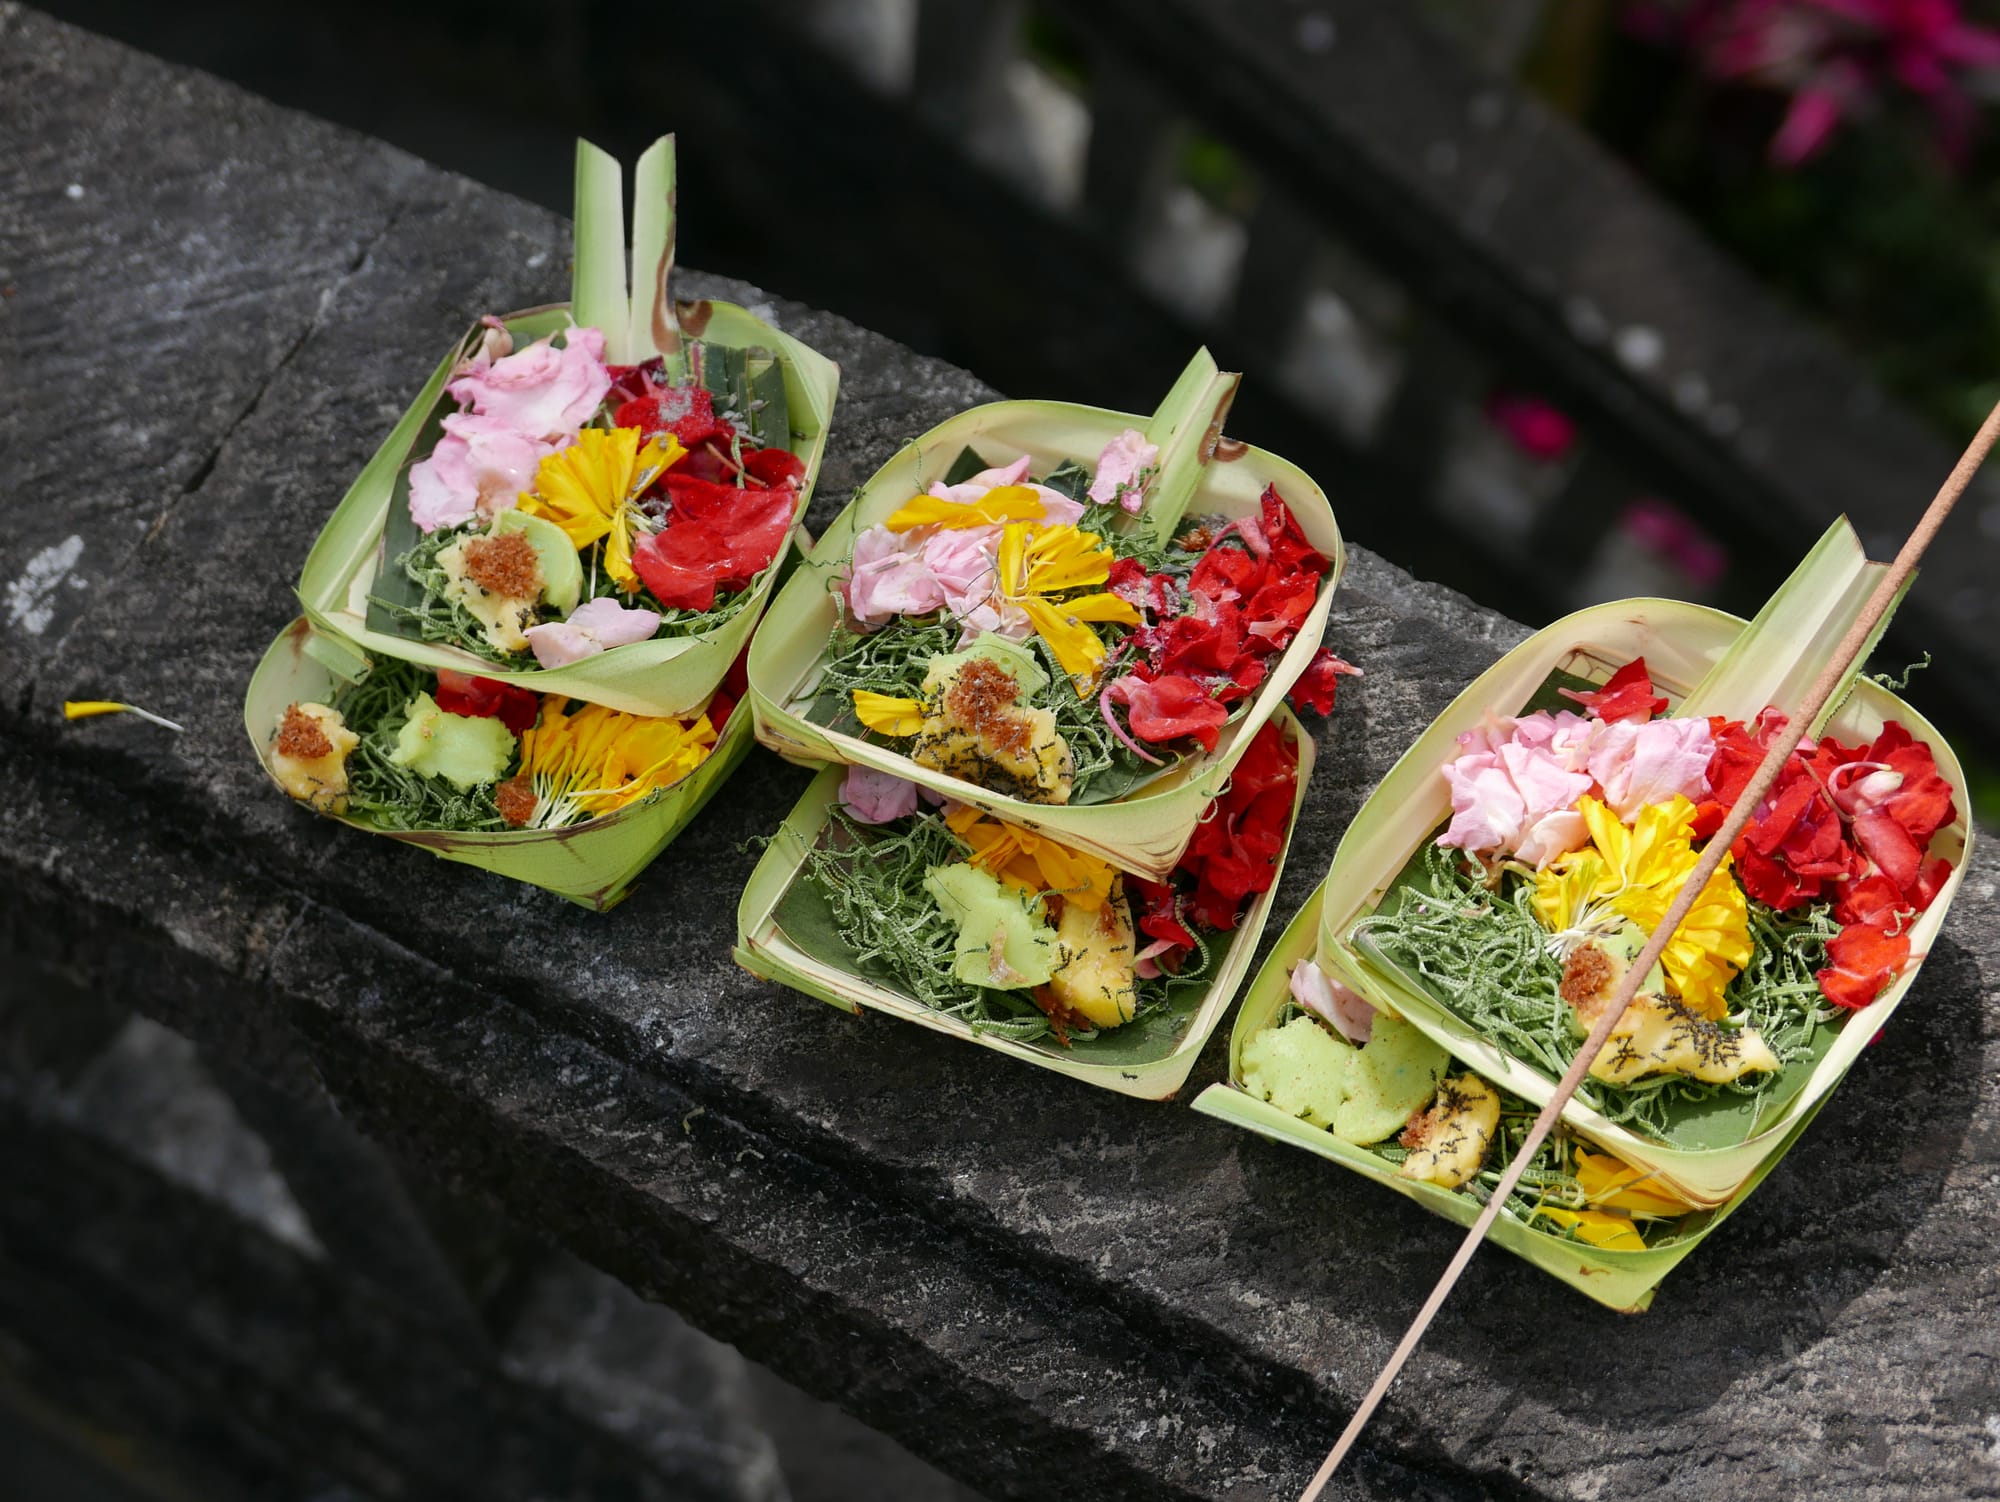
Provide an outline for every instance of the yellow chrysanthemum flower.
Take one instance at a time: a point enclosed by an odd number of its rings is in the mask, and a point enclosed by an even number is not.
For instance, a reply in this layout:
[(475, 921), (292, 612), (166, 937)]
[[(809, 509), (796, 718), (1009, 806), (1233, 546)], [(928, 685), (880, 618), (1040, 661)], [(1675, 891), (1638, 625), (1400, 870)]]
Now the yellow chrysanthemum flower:
[(1103, 592), (1057, 601), (1045, 597), (1106, 582), (1114, 555), (1098, 536), (1067, 525), (1039, 527), (1016, 522), (1004, 528), (997, 559), (998, 590), (1003, 599), (1025, 611), (1037, 634), (1047, 641), (1082, 696), (1092, 691), (1105, 656), (1104, 644), (1087, 623), (1141, 624), (1138, 608), (1113, 593)]
[(1048, 892), (1062, 893), (1066, 901), (1094, 913), (1108, 900), (1117, 873), (1109, 863), (1072, 849), (1036, 832), (989, 817), (971, 805), (961, 805), (946, 816), (947, 826), (972, 848), (969, 864), (989, 872), (1004, 883), (1037, 895)]
[(717, 734), (705, 714), (692, 720), (637, 716), (590, 703), (569, 714), (564, 695), (544, 695), (538, 722), (520, 736), (520, 774), (529, 778), (537, 800), (531, 825), (542, 828), (560, 827), (581, 818), (608, 814), (683, 779), (702, 764), (714, 747)]
[[(1560, 943), (1596, 937), (1623, 917), (1652, 934), (1699, 859), (1692, 846), (1693, 803), (1683, 795), (1667, 803), (1646, 806), (1629, 829), (1600, 801), (1586, 796), (1578, 803), (1592, 842), (1537, 872), (1533, 907)], [(1733, 857), (1725, 856), (1664, 952), (1663, 963), (1668, 980), (1684, 1004), (1711, 1020), (1726, 1016), (1725, 988), (1753, 955), (1745, 896), (1731, 874)]]
[(659, 473), (682, 457), (685, 451), (673, 434), (657, 435), (640, 447), (641, 432), (635, 428), (601, 429), (587, 426), (571, 445), (543, 459), (538, 467), (535, 492), (520, 495), (519, 509), (555, 522), (579, 551), (608, 536), (604, 557), (605, 569), (624, 592), (636, 592), (641, 585), (631, 560), (634, 501)]

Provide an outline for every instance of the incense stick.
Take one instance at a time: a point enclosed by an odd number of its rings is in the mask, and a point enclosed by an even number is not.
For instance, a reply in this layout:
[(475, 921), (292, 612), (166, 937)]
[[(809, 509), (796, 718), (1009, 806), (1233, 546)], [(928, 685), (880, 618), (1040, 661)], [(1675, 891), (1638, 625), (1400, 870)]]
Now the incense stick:
[(1448, 1266), (1357, 1408), (1340, 1437), (1298, 1499), (1315, 1502), (1360, 1435), (1490, 1229), (1493, 1222), (1638, 991), (1702, 891), (1775, 782), (1784, 765), (1858, 659), (1952, 509), (2000, 435), (2000, 404), (1995, 405), (1875, 588), (1826, 665), (1790, 717), (1643, 948), (1626, 969), (1609, 1001)]

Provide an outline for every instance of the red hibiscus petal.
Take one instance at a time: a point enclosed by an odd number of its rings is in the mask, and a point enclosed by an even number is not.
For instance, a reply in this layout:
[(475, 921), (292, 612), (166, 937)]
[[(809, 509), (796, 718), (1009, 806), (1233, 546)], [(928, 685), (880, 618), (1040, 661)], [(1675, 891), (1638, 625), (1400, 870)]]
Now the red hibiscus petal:
[(1910, 946), (1907, 933), (1890, 934), (1875, 925), (1856, 923), (1845, 926), (1826, 946), (1830, 965), (1816, 974), (1822, 993), (1836, 1005), (1852, 1010), (1869, 1005), (1909, 958)]
[(1316, 579), (1326, 571), (1327, 561), (1306, 539), (1301, 528), (1274, 486), (1267, 486), (1260, 498), (1262, 531), (1270, 551), (1267, 561), (1271, 575), (1278, 576), (1298, 572), (1309, 573)]
[(745, 452), (741, 461), (747, 474), (766, 485), (797, 484), (803, 481), (805, 470), (804, 461), (787, 449), (772, 447)]
[(539, 714), (539, 698), (527, 690), (489, 678), (443, 669), (438, 671), (438, 687), (433, 699), (444, 712), (467, 717), (498, 717), (510, 732), (517, 735), (534, 724)]
[(1317, 596), (1317, 579), (1312, 576), (1296, 574), (1265, 583), (1244, 607), (1247, 635), (1264, 641), (1266, 650), (1276, 652), (1288, 646), (1312, 609)]
[(1926, 865), (1914, 886), (1903, 894), (1918, 911), (1926, 910), (1936, 898), (1952, 871), (1950, 863), (1940, 856)]
[(1835, 917), (1843, 924), (1876, 924), (1887, 927), (1899, 909), (1905, 906), (1904, 894), (1888, 877), (1878, 874), (1858, 881), (1845, 882), (1834, 909)]
[(1248, 552), (1231, 544), (1212, 546), (1204, 554), (1190, 575), (1189, 586), (1219, 603), (1232, 602), (1252, 592), (1262, 580), (1265, 566)]
[(614, 413), (614, 426), (638, 428), (646, 437), (669, 432), (691, 451), (713, 440), (726, 449), (735, 429), (714, 414), (712, 394), (700, 386), (685, 385), (658, 390), (622, 403)]
[(1663, 697), (1656, 697), (1644, 658), (1640, 657), (1624, 665), (1599, 690), (1586, 692), (1564, 689), (1558, 690), (1563, 696), (1583, 705), (1599, 720), (1609, 722), (1624, 720), (1644, 721), (1665, 710), (1669, 702)]
[(1865, 813), (1855, 816), (1852, 826), (1855, 843), (1895, 885), (1899, 891), (1907, 890), (1917, 882), (1922, 868), (1922, 851), (1902, 825), (1887, 813)]
[(1361, 676), (1361, 671), (1346, 662), (1329, 648), (1320, 647), (1287, 697), (1294, 709), (1309, 709), (1320, 717), (1330, 714), (1334, 706), (1338, 679), (1344, 675)]
[(1177, 893), (1172, 885), (1128, 877), (1127, 881), (1144, 907), (1136, 921), (1140, 930), (1155, 939), (1167, 941), (1189, 950), (1196, 948), (1196, 937), (1181, 918)]
[(1822, 885), (1818, 878), (1799, 878), (1784, 865), (1740, 841), (1733, 850), (1738, 875), (1747, 894), (1755, 899), (1781, 911), (1797, 907), (1818, 897)]
[(1197, 681), (1184, 675), (1168, 675), (1148, 682), (1131, 675), (1114, 681), (1102, 691), (1105, 701), (1126, 707), (1130, 731), (1135, 738), (1158, 744), (1192, 735), (1206, 751), (1214, 749), (1229, 711)]
[(664, 531), (640, 541), (633, 550), (633, 566), (648, 589), (666, 606), (702, 611), (712, 607), (718, 589), (742, 587), (771, 563), (789, 535), (798, 493), (789, 485), (758, 489), (719, 486), (696, 480), (677, 481), (670, 476), (674, 507)]

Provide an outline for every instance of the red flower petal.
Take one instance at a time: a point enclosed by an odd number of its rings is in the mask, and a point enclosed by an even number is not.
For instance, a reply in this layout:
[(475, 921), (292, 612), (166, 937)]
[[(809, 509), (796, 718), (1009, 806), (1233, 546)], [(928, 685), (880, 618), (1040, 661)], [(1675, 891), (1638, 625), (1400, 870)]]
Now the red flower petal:
[(665, 530), (640, 541), (633, 549), (633, 564), (642, 581), (661, 603), (674, 608), (706, 610), (712, 607), (718, 589), (745, 586), (776, 557), (790, 531), (798, 492), (789, 485), (740, 489), (669, 474), (669, 489), (675, 503)]
[(1902, 892), (1887, 876), (1876, 874), (1861, 880), (1845, 883), (1834, 909), (1835, 916), (1843, 925), (1872, 924), (1885, 928), (1891, 925), (1898, 910), (1906, 906)]
[(1135, 890), (1144, 907), (1136, 921), (1139, 929), (1154, 939), (1165, 940), (1188, 950), (1196, 948), (1196, 937), (1181, 919), (1178, 895), (1172, 885), (1127, 877), (1128, 886)]
[(441, 668), (438, 672), (438, 685), (434, 700), (445, 712), (467, 717), (498, 717), (511, 733), (518, 735), (535, 723), (539, 713), (539, 698), (530, 691), (489, 678)]
[(1244, 550), (1229, 544), (1218, 544), (1209, 548), (1197, 563), (1189, 578), (1190, 588), (1200, 592), (1216, 604), (1228, 604), (1246, 596), (1257, 588), (1265, 573), (1263, 563)]
[(1244, 606), (1247, 634), (1263, 641), (1271, 652), (1281, 651), (1289, 645), (1314, 605), (1317, 595), (1317, 577), (1305, 574), (1293, 574), (1287, 577), (1269, 579)]
[(1335, 703), (1338, 678), (1344, 675), (1361, 676), (1361, 671), (1347, 663), (1329, 648), (1320, 647), (1287, 697), (1295, 709), (1308, 709), (1320, 716), (1330, 715)]
[(672, 433), (687, 449), (694, 450), (707, 441), (716, 441), (726, 449), (735, 429), (714, 414), (712, 395), (704, 388), (692, 384), (662, 389), (623, 403), (614, 411), (614, 426), (637, 428), (647, 437), (660, 433)]
[(1302, 530), (1274, 486), (1267, 486), (1260, 498), (1262, 532), (1270, 551), (1267, 562), (1273, 576), (1298, 572), (1309, 573), (1316, 579), (1325, 573), (1329, 562), (1306, 540)]
[(741, 461), (746, 472), (753, 478), (767, 485), (798, 484), (804, 480), (805, 462), (789, 450), (777, 447), (745, 451)]
[(1895, 885), (1900, 892), (1916, 885), (1922, 867), (1922, 851), (1902, 825), (1887, 813), (1864, 813), (1855, 817), (1852, 826), (1855, 843)]
[(1117, 558), (1111, 566), (1106, 584), (1106, 590), (1142, 610), (1149, 604), (1149, 578), (1143, 566), (1132, 558)]
[(1816, 973), (1822, 993), (1835, 1005), (1856, 1010), (1870, 1004), (1909, 958), (1910, 946), (1906, 932), (1892, 935), (1871, 924), (1854, 923), (1846, 926), (1827, 944), (1829, 967)]
[(1192, 735), (1206, 750), (1213, 750), (1229, 712), (1197, 680), (1183, 675), (1169, 675), (1147, 682), (1133, 675), (1117, 679), (1103, 689), (1103, 697), (1108, 703), (1126, 706), (1131, 733), (1135, 738), (1158, 744)]
[(1583, 705), (1599, 720), (1607, 722), (1626, 720), (1644, 721), (1665, 710), (1669, 702), (1663, 697), (1656, 697), (1645, 661), (1642, 656), (1621, 667), (1600, 690), (1585, 692), (1564, 689), (1558, 690), (1563, 696)]

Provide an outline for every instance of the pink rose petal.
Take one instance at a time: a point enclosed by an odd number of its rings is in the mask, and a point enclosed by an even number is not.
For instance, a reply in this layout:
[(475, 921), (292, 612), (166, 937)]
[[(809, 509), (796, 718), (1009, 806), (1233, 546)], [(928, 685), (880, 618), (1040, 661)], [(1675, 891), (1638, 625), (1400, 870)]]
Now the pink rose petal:
[(538, 463), (560, 446), (525, 436), (496, 419), (456, 412), (443, 418), (444, 433), (429, 456), (411, 468), (409, 503), (412, 519), (426, 533), (512, 508), (521, 492), (532, 488)]
[(856, 820), (870, 824), (881, 824), (914, 813), (919, 805), (919, 786), (914, 783), (885, 772), (851, 764), (847, 769), (839, 800)]
[(920, 551), (921, 543), (914, 534), (897, 534), (879, 526), (868, 529), (856, 537), (849, 573), (843, 587), (851, 615), (864, 625), (879, 626), (898, 615), (924, 615), (939, 609), (946, 603), (944, 591), (925, 565)]
[(1091, 500), (1101, 505), (1109, 505), (1115, 501), (1129, 512), (1137, 514), (1143, 503), (1143, 488), (1139, 476), (1158, 463), (1159, 450), (1137, 430), (1127, 428), (1114, 438), (1100, 454), (1095, 475), (1087, 493)]
[(476, 360), (447, 388), (452, 396), (481, 416), (489, 417), (527, 437), (552, 440), (573, 436), (597, 409), (612, 384), (603, 360), (604, 339), (600, 329), (578, 327), (570, 329), (560, 350), (548, 338), (482, 366)]
[(1362, 996), (1324, 974), (1312, 960), (1301, 960), (1293, 967), (1288, 990), (1298, 1004), (1330, 1024), (1351, 1043), (1360, 1046), (1370, 1042), (1376, 1009)]
[(541, 667), (551, 669), (569, 665), (613, 648), (650, 639), (659, 627), (661, 615), (651, 610), (625, 608), (609, 597), (602, 597), (580, 604), (565, 622), (533, 626), (524, 632)]
[(1633, 822), (1642, 808), (1683, 795), (1698, 803), (1709, 793), (1707, 768), (1714, 751), (1713, 734), (1705, 717), (1659, 719), (1646, 722), (1620, 721), (1600, 725), (1586, 767), (1601, 789), (1603, 800), (1624, 822)]

